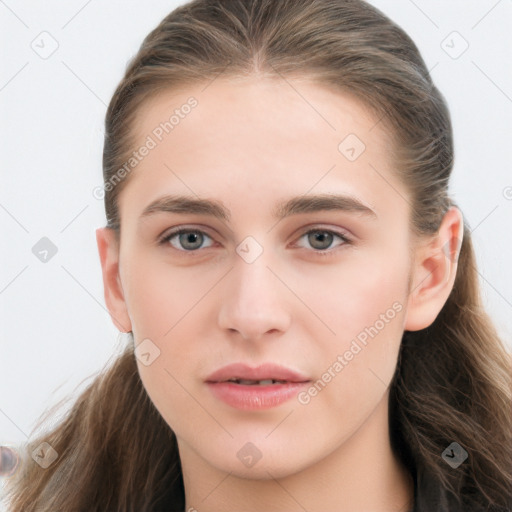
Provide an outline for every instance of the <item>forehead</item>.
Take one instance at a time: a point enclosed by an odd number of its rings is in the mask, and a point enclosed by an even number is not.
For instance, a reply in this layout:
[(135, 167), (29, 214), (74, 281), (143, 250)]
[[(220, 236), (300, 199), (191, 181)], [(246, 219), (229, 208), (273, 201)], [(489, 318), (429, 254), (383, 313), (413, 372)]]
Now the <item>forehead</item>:
[(366, 202), (376, 204), (383, 193), (396, 196), (398, 184), (393, 174), (391, 137), (382, 122), (362, 103), (349, 94), (336, 91), (307, 80), (256, 78), (239, 79), (218, 78), (213, 81), (160, 92), (145, 103), (138, 113), (134, 132), (136, 136), (135, 150), (151, 140), (152, 148), (131, 173), (124, 195), (132, 195), (130, 204), (139, 203), (140, 209), (159, 193), (179, 191), (204, 196), (221, 193), (227, 195), (242, 192), (246, 195), (257, 195), (263, 200), (265, 196), (303, 194), (315, 187), (317, 192), (328, 192), (330, 188), (342, 184), (346, 193), (366, 194)]
[[(353, 94), (346, 91), (337, 90), (307, 79), (249, 77), (240, 78), (217, 78), (212, 81), (160, 91), (144, 103), (139, 110), (137, 123), (133, 128), (139, 142), (154, 131), (158, 139), (160, 128), (164, 130), (163, 136), (172, 134), (172, 138), (192, 140), (188, 136), (193, 129), (197, 137), (208, 137), (222, 143), (242, 142), (249, 137), (264, 138), (265, 132), (270, 137), (278, 134), (280, 138), (294, 141), (299, 138), (324, 139), (326, 144), (352, 133), (356, 135), (364, 142), (371, 143), (376, 150), (382, 150), (391, 143), (391, 135), (377, 116)], [(172, 127), (168, 133), (162, 125), (172, 118)], [(191, 109), (186, 105), (192, 97), (197, 106)]]

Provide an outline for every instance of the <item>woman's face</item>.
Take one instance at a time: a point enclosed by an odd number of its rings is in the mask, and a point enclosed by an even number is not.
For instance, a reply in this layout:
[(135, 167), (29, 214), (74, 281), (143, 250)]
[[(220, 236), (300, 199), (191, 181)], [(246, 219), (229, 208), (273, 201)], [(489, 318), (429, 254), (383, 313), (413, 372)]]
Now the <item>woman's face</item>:
[[(352, 97), (333, 92), (309, 82), (291, 83), (254, 78), (237, 81), (219, 78), (208, 84), (164, 93), (152, 99), (139, 114), (136, 145), (138, 162), (120, 196), (121, 239), (120, 248), (120, 280), (137, 350), (137, 364), (143, 384), (159, 412), (176, 433), (182, 458), (187, 454), (217, 469), (250, 478), (278, 477), (302, 470), (341, 448), (387, 398), (387, 389), (393, 375), (406, 319), (410, 263), (410, 210), (407, 191), (394, 175), (389, 142), (383, 125)], [(255, 384), (272, 378), (284, 382)], [(178, 227), (186, 232), (169, 237)]]

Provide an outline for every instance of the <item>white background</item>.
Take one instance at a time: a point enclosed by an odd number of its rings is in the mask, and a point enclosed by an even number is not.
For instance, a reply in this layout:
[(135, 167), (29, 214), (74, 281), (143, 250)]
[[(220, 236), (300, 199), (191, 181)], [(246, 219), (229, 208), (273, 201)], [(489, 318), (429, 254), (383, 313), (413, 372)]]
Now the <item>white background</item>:
[[(26, 441), (41, 413), (62, 398), (83, 388), (123, 343), (106, 310), (94, 230), (105, 223), (103, 201), (93, 198), (92, 189), (102, 184), (103, 121), (108, 102), (126, 67), (147, 33), (180, 2), (165, 0), (140, 1), (88, 0), (48, 1), (0, 0), (2, 64), (0, 70), (1, 173), (0, 212), (2, 258), (0, 269), (1, 380), (0, 385), (0, 445)], [(512, 171), (512, 1), (487, 0), (375, 0), (371, 2), (403, 27), (418, 45), (435, 82), (448, 101), (454, 127), (456, 158), (451, 190), (473, 230), (485, 303), (505, 341), (512, 349)], [(43, 237), (49, 237), (59, 250), (46, 264), (35, 257), (31, 248)], [(451, 32), (456, 31), (470, 44), (467, 51), (454, 60), (442, 47), (447, 44), (460, 51), (462, 40)], [(31, 46), (51, 48), (51, 37), (59, 44), (57, 49), (47, 60), (40, 57)]]

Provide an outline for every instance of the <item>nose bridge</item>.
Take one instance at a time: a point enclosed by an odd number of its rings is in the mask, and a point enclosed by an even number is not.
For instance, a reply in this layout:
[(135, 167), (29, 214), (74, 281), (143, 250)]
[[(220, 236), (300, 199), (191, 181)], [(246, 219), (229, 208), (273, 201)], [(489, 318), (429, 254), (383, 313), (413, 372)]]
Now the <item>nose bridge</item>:
[(257, 339), (267, 332), (276, 330), (283, 331), (287, 329), (289, 321), (289, 314), (286, 309), (286, 300), (284, 287), (272, 272), (271, 251), (257, 251), (253, 241), (248, 240), (239, 244), (233, 270), (228, 274), (225, 289), (219, 310), (219, 326), (223, 329), (238, 331), (244, 339)]

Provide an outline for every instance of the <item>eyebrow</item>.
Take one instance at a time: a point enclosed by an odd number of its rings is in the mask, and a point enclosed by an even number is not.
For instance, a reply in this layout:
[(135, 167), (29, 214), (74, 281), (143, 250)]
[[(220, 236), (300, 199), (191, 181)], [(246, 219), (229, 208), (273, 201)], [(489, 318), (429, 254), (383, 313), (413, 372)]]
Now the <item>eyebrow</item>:
[[(375, 211), (358, 199), (352, 196), (331, 194), (316, 194), (293, 197), (279, 203), (272, 211), (272, 215), (275, 219), (280, 220), (293, 215), (333, 210), (362, 214), (375, 219), (378, 217)], [(230, 211), (220, 201), (202, 198), (196, 198), (188, 196), (167, 195), (159, 198), (150, 203), (143, 211), (139, 218), (144, 218), (162, 212), (184, 214), (195, 214), (211, 216), (225, 222), (229, 222), (231, 217)]]

